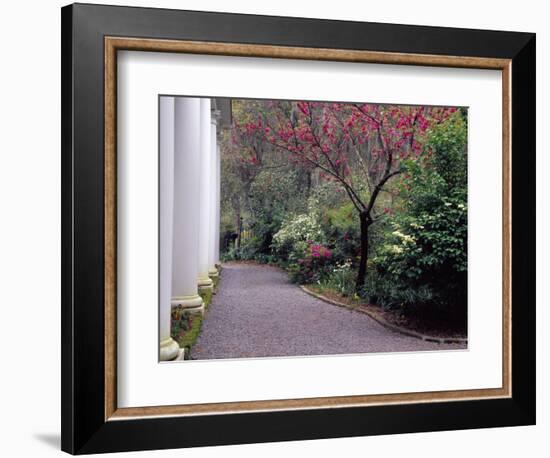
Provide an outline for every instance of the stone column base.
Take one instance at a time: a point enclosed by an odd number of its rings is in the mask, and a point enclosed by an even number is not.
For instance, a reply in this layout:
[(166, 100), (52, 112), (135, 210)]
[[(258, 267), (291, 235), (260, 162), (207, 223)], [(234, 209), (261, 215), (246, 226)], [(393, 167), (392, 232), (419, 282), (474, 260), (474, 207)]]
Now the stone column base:
[(197, 294), (195, 295), (185, 296), (181, 296), (172, 298), (171, 303), (171, 307), (180, 307), (185, 310), (191, 313), (197, 313), (204, 314), (204, 303), (202, 298)]
[(186, 359), (187, 349), (185, 348), (180, 348), (178, 355), (175, 359), (174, 361), (183, 361)]
[(213, 288), (213, 283), (212, 279), (208, 276), (198, 277), (198, 288), (201, 290), (212, 290)]
[(212, 277), (218, 277), (219, 273), (218, 269), (215, 267), (211, 267), (208, 273), (210, 278), (212, 279)]
[(180, 352), (180, 348), (176, 341), (175, 341), (170, 337), (160, 342), (160, 361), (169, 361), (173, 360), (177, 358)]

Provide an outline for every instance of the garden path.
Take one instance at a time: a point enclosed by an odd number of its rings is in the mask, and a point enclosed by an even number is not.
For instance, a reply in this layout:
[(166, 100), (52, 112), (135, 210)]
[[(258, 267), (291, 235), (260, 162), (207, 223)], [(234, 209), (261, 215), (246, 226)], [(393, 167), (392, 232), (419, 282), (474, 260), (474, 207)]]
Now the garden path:
[(362, 353), (460, 349), (466, 346), (461, 344), (442, 344), (424, 341), (392, 331), (384, 327), (367, 315), (326, 303), (307, 294), (289, 281), (285, 272), (272, 266), (243, 263), (225, 263), (223, 267), (219, 287), (206, 314), (201, 334), (191, 353), (192, 359), (209, 359)]

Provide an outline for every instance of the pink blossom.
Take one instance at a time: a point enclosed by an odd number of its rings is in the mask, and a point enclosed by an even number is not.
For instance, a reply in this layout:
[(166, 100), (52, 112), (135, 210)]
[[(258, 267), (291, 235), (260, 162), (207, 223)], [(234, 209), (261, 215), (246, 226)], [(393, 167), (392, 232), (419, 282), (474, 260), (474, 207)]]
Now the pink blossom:
[(306, 102), (298, 102), (297, 106), (304, 115), (309, 116), (310, 113), (309, 108)]

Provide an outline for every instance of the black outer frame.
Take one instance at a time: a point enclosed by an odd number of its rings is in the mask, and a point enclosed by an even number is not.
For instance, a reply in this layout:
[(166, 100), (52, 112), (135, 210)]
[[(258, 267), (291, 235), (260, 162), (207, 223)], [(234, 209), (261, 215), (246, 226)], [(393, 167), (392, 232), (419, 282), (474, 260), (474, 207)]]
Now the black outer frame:
[[(264, 16), (80, 4), (62, 7), (62, 373), (62, 450), (75, 454), (356, 436), (535, 424), (536, 367), (535, 320), (535, 34), (524, 33)], [(104, 36), (114, 36), (259, 44), (512, 59), (512, 398), (500, 399), (249, 413), (104, 421), (104, 45)]]

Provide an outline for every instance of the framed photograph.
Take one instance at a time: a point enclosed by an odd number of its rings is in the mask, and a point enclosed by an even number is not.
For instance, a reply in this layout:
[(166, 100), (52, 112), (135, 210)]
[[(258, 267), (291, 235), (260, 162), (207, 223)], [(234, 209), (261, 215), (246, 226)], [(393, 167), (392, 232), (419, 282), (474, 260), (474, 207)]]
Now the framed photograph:
[(535, 34), (525, 33), (76, 4), (62, 8), (62, 450), (77, 454), (535, 424)]

